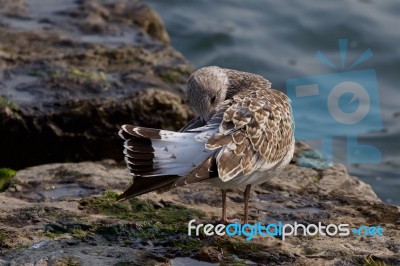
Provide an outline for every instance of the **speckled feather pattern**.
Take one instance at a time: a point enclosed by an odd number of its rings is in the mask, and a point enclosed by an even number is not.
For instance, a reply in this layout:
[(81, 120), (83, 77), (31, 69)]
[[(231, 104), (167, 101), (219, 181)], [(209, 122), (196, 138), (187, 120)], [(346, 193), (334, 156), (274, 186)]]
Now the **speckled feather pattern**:
[(267, 170), (262, 165), (270, 165), (271, 168), (282, 160), (290, 150), (293, 143), (293, 124), (291, 114), (290, 102), (287, 96), (279, 91), (267, 88), (254, 91), (242, 91), (229, 100), (223, 103), (229, 106), (224, 113), (223, 118), (219, 127), (219, 132), (209, 139), (206, 144), (206, 148), (211, 149), (220, 148), (218, 159), (218, 169), (219, 177), (224, 181), (230, 180), (239, 174), (249, 175), (260, 168)]

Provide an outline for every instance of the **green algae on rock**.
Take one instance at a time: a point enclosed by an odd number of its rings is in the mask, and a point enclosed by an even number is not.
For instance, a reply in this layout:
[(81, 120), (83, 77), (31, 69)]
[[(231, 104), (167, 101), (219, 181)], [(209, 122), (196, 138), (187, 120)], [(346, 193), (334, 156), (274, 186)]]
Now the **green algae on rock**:
[(11, 179), (15, 176), (16, 172), (15, 170), (7, 168), (0, 168), (0, 192), (3, 192), (7, 187)]
[(15, 109), (14, 110), (18, 109), (18, 105), (15, 103), (11, 101), (6, 97), (4, 96), (0, 96), (0, 108), (3, 107), (7, 107), (11, 109)]
[(162, 223), (160, 224), (174, 224), (180, 222), (186, 222), (194, 218), (200, 218), (204, 217), (204, 213), (196, 210), (176, 205), (170, 205), (163, 208), (156, 208), (154, 202), (140, 200), (136, 198), (121, 202), (115, 202), (118, 194), (113, 192), (108, 192), (99, 197), (91, 197), (80, 200), (80, 205), (91, 213), (103, 214), (114, 217), (126, 220), (130, 220), (138, 222), (145, 222), (148, 224)]

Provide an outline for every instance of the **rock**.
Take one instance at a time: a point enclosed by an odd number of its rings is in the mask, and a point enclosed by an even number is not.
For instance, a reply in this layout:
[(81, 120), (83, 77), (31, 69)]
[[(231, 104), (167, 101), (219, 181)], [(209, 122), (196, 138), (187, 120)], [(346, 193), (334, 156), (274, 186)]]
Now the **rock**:
[(23, 0), (16, 0), (11, 2), (7, 0), (0, 0), (0, 14), (4, 16), (22, 18), (27, 18), (29, 12), (28, 11), (28, 7), (24, 2)]
[[(348, 236), (306, 236), (302, 235), (285, 237), (256, 236), (248, 242), (245, 236), (188, 236), (188, 222), (192, 219), (196, 220), (195, 224), (214, 223), (221, 213), (220, 191), (206, 182), (174, 189), (162, 194), (152, 192), (129, 201), (115, 203), (115, 198), (131, 181), (126, 170), (111, 160), (97, 162), (63, 163), (41, 165), (18, 171), (6, 191), (0, 194), (0, 259), (7, 265), (91, 265), (168, 265), (205, 262), (229, 265), (233, 264), (254, 265), (370, 265), (374, 262), (397, 266), (400, 261), (400, 207), (385, 204), (375, 195), (370, 186), (347, 174), (345, 167), (335, 163), (332, 168), (322, 169), (303, 168), (291, 163), (280, 175), (255, 188), (250, 198), (251, 224), (260, 221), (264, 224), (277, 222), (290, 223), (296, 222), (306, 225), (319, 223), (323, 225), (347, 223), (350, 229), (361, 226), (382, 226), (384, 236), (359, 236), (352, 233)], [(241, 190), (230, 190), (228, 194), (228, 217), (241, 219), (243, 210)]]
[(113, 161), (104, 161), (100, 163), (87, 162), (75, 163), (52, 164), (32, 167), (19, 171), (13, 179), (6, 194), (30, 202), (43, 202), (64, 201), (100, 194), (110, 189), (116, 189), (121, 190), (128, 186), (130, 181), (126, 174), (126, 170), (118, 167)]
[[(117, 134), (119, 127), (125, 123), (145, 124), (146, 126), (170, 129), (180, 129), (192, 116), (192, 111), (183, 103), (184, 88), (192, 67), (181, 54), (170, 46), (168, 36), (158, 15), (151, 9), (140, 1), (96, 1), (92, 0), (78, 1), (64, 0), (65, 4), (51, 5), (44, 11), (22, 1), (0, 1), (0, 145), (4, 152), (0, 153), (0, 166), (19, 169), (23, 167), (50, 162), (96, 160), (108, 158), (122, 160), (121, 141)], [(149, 109), (158, 115), (150, 118), (142, 116)]]
[(148, 6), (139, 1), (103, 1), (102, 3), (92, 0), (85, 0), (78, 7), (62, 11), (61, 13), (75, 19), (73, 23), (78, 26), (80, 31), (90, 34), (106, 33), (117, 34), (123, 34), (132, 27), (137, 27), (147, 34), (163, 43), (167, 44), (170, 42), (169, 37), (164, 28), (163, 22), (157, 13)]

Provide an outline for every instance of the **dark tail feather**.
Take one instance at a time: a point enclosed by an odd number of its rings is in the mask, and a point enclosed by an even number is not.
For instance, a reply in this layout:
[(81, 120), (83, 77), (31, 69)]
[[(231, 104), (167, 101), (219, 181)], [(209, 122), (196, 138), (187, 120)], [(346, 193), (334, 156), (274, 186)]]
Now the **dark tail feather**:
[(175, 175), (169, 175), (167, 176), (162, 176), (144, 177), (138, 176), (134, 177), (134, 182), (124, 193), (117, 197), (117, 202), (138, 196), (152, 191), (161, 189), (173, 184), (179, 177)]

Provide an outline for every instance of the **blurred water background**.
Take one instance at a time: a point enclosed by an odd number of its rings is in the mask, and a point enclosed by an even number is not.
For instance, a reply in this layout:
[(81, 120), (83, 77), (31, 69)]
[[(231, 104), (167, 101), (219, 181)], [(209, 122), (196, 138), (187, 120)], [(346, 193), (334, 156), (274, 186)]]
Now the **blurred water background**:
[[(380, 106), (383, 128), (377, 132), (367, 132), (359, 137), (360, 142), (376, 146), (382, 152), (382, 161), (377, 164), (347, 164), (349, 172), (370, 184), (381, 199), (388, 203), (400, 205), (400, 96), (398, 83), (400, 71), (400, 6), (397, 0), (380, 1), (376, 0), (303, 1), (241, 0), (221, 0), (217, 1), (205, 0), (190, 1), (178, 0), (147, 0), (146, 2), (156, 9), (164, 21), (175, 48), (180, 51), (198, 68), (203, 66), (214, 65), (257, 73), (269, 79), (275, 88), (285, 91), (287, 79), (333, 73), (337, 71), (347, 71), (346, 67), (354, 62), (368, 47), (372, 50), (373, 56), (358, 66), (356, 70), (375, 69), (377, 73)], [(347, 64), (344, 69), (335, 70), (314, 59), (318, 50), (322, 52), (334, 63), (340, 66), (340, 57), (337, 39), (349, 39), (347, 55)], [(335, 153), (335, 160), (345, 163), (346, 154), (345, 149), (346, 137), (337, 132), (338, 137), (334, 139)], [(310, 112), (309, 117), (315, 124), (310, 126), (311, 130), (319, 130), (317, 126), (323, 117), (317, 112)], [(320, 138), (324, 137), (323, 129)]]

